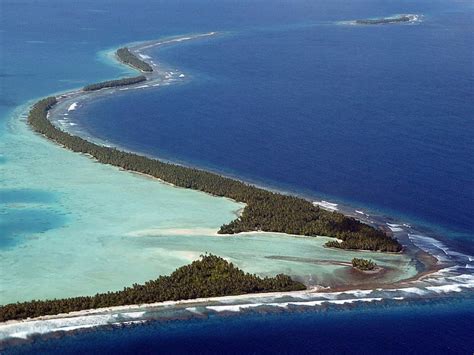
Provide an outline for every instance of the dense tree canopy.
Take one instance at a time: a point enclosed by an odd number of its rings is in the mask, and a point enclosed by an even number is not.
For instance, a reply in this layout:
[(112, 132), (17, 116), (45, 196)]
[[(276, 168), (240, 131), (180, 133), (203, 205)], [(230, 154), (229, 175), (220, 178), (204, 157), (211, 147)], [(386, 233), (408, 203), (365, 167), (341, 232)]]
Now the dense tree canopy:
[(119, 79), (101, 82), (88, 85), (83, 88), (84, 91), (92, 91), (99, 90), (105, 88), (124, 86), (130, 85), (142, 82), (147, 80), (145, 76), (141, 75), (139, 76)]
[(248, 231), (282, 232), (292, 234), (312, 236), (323, 235), (340, 239), (342, 242), (334, 241), (328, 242), (327, 246), (346, 249), (358, 249), (397, 252), (401, 250), (401, 245), (395, 240), (381, 231), (354, 219), (337, 212), (330, 212), (313, 205), (310, 201), (301, 198), (268, 191), (239, 181), (201, 170), (168, 163), (131, 153), (92, 143), (63, 131), (53, 125), (47, 118), (47, 112), (57, 102), (55, 97), (49, 97), (36, 103), (30, 112), (28, 120), (32, 127), (40, 133), (74, 151), (89, 154), (101, 163), (113, 165), (125, 169), (150, 175), (177, 186), (201, 191), (215, 195), (227, 197), (246, 204), (241, 216), (228, 224), (221, 227), (219, 234), (230, 234)]
[(133, 67), (143, 72), (151, 72), (154, 70), (153, 69), (150, 65), (133, 54), (128, 48), (124, 47), (124, 48), (117, 49), (116, 54), (120, 61)]
[(0, 321), (29, 318), (97, 308), (168, 301), (253, 293), (292, 291), (307, 289), (303, 284), (292, 280), (289, 276), (281, 274), (271, 278), (262, 278), (244, 272), (222, 258), (212, 255), (206, 255), (188, 265), (178, 268), (169, 276), (161, 276), (142, 285), (135, 284), (120, 291), (103, 293), (89, 296), (39, 301), (34, 301), (11, 304), (0, 306)]
[(360, 258), (353, 258), (352, 261), (352, 265), (353, 267), (363, 271), (367, 271), (374, 270), (377, 266), (377, 265), (374, 261), (366, 259)]

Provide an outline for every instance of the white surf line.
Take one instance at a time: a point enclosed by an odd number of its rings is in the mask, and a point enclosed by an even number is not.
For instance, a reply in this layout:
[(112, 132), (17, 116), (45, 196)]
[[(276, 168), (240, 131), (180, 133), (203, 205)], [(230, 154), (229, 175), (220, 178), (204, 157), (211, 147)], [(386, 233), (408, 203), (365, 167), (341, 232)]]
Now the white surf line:
[(213, 31), (213, 32), (195, 35), (184, 37), (180, 37), (168, 40), (156, 42), (148, 45), (142, 46), (138, 46), (136, 50), (137, 52), (151, 48), (157, 46), (178, 42), (186, 41), (198, 38), (216, 35), (218, 33)]
[(338, 205), (337, 203), (333, 203), (323, 200), (319, 201), (313, 201), (313, 205), (322, 207), (323, 208), (327, 210), (334, 211), (338, 211)]
[[(29, 335), (96, 327), (108, 324), (129, 324), (133, 322), (146, 322), (144, 318), (148, 312), (167, 310), (174, 306), (194, 314), (203, 314), (207, 311), (222, 312), (239, 312), (243, 310), (264, 306), (288, 309), (292, 306), (299, 307), (318, 307), (328, 304), (340, 305), (364, 302), (368, 303), (386, 300), (395, 300), (400, 301), (410, 298), (415, 299), (419, 296), (453, 293), (459, 293), (466, 289), (474, 289), (474, 275), (462, 275), (450, 277), (443, 274), (445, 278), (452, 279), (452, 284), (437, 284), (437, 279), (433, 278), (432, 282), (427, 285), (415, 285), (408, 287), (400, 287), (393, 289), (386, 289), (382, 288), (366, 290), (359, 289), (331, 292), (316, 288), (302, 291), (276, 292), (202, 298), (131, 305), (100, 308), (46, 316), (23, 320), (14, 320), (0, 323), (0, 341), (13, 338), (21, 338), (26, 339)], [(386, 292), (386, 295), (380, 295), (379, 292)], [(291, 300), (285, 300), (286, 297), (291, 297)]]
[(386, 223), (386, 224), (391, 231), (394, 232), (400, 232), (404, 231), (404, 230), (400, 224)]

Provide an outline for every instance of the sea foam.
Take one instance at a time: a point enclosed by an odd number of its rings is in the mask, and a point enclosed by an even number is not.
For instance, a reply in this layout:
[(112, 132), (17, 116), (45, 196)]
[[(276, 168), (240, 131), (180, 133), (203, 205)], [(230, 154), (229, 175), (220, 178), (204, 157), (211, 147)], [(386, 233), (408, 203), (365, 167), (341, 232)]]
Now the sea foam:
[(338, 205), (337, 203), (333, 203), (323, 200), (319, 201), (315, 201), (314, 200), (313, 205), (322, 207), (322, 208), (333, 211), (337, 211), (338, 209)]
[(73, 103), (69, 106), (67, 111), (72, 111), (76, 109), (78, 105), (78, 104), (79, 103), (75, 102)]

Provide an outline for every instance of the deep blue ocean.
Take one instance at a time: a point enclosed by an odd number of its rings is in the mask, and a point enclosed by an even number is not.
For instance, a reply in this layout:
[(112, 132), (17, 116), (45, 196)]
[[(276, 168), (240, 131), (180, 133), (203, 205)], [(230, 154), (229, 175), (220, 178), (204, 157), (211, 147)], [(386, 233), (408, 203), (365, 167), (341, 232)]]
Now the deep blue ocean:
[[(412, 1), (350, 0), (322, 1), (210, 1), (144, 1), (104, 0), (69, 2), (58, 0), (0, 1), (0, 139), (10, 111), (29, 100), (118, 76), (117, 68), (106, 65), (97, 52), (130, 42), (190, 33), (221, 32), (218, 37), (172, 46), (153, 52), (157, 60), (186, 73), (190, 81), (162, 89), (122, 94), (97, 101), (77, 112), (77, 119), (91, 134), (125, 148), (216, 171), (275, 188), (352, 205), (393, 216), (407, 222), (429, 227), (454, 249), (473, 256), (474, 199), (473, 98), (474, 8), (471, 1), (421, 0)], [(62, 339), (39, 342), (20, 350), (38, 353), (120, 353), (147, 352), (242, 353), (470, 353), (474, 352), (474, 299), (455, 299), (431, 305), (375, 306), (339, 311), (244, 315), (228, 318), (216, 316), (206, 319), (83, 333)], [(337, 21), (392, 15), (402, 13), (423, 14), (422, 22), (412, 25), (370, 26), (344, 26)]]
[[(155, 58), (192, 76), (191, 82), (161, 90), (137, 91), (99, 100), (77, 112), (77, 119), (90, 133), (126, 148), (190, 165), (208, 168), (265, 185), (369, 208), (446, 231), (462, 245), (473, 236), (474, 159), (472, 139), (474, 130), (472, 122), (473, 98), (472, 53), (474, 49), (472, 11), (456, 12), (428, 4), (388, 6), (363, 12), (359, 3), (350, 11), (332, 17), (317, 9), (308, 12), (314, 19), (301, 18), (294, 25), (280, 26), (278, 16), (274, 25), (253, 29), (245, 25), (217, 38), (192, 42), (151, 52)], [(409, 26), (342, 26), (329, 21), (396, 13), (411, 12), (424, 14), (424, 22)], [(474, 253), (474, 243), (470, 243), (469, 250)]]
[(42, 340), (34, 344), (21, 347), (12, 353), (30, 351), (43, 354), (69, 353), (76, 354), (96, 353), (107, 354), (153, 353), (174, 354), (258, 354), (262, 353), (273, 354), (429, 354), (471, 354), (474, 348), (474, 340), (472, 330), (474, 319), (474, 297), (430, 304), (407, 305), (387, 307), (369, 307), (352, 310), (313, 311), (275, 314), (259, 314), (253, 313), (236, 316), (213, 316), (204, 320), (199, 319), (164, 323), (157, 322), (146, 325), (79, 333), (65, 338)]

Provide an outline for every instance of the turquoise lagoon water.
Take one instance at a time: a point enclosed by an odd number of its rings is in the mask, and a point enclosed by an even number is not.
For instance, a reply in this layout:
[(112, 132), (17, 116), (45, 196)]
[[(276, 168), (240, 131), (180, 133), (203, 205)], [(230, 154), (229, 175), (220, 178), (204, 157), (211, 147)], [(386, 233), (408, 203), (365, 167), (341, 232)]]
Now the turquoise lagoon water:
[[(270, 234), (252, 234), (228, 237), (215, 236), (220, 225), (233, 219), (242, 205), (231, 201), (188, 190), (175, 188), (152, 179), (98, 164), (86, 157), (71, 153), (30, 132), (22, 118), (17, 117), (9, 124), (2, 150), (9, 159), (1, 179), (9, 188), (2, 188), (2, 252), (0, 262), (0, 295), (3, 303), (39, 298), (64, 297), (120, 289), (135, 282), (143, 282), (171, 272), (177, 267), (196, 259), (204, 252), (211, 252), (226, 257), (248, 271), (264, 275), (272, 275), (283, 272), (301, 277), (313, 284), (322, 283), (342, 284), (351, 276), (345, 272), (348, 267), (323, 264), (317, 265), (318, 260), (346, 262), (362, 253), (330, 251), (323, 248), (325, 238), (318, 239)], [(416, 270), (410, 259), (403, 256), (366, 253), (383, 265), (402, 270), (392, 275), (394, 280), (415, 275)], [(301, 258), (295, 261), (281, 260), (281, 257)]]
[[(5, 303), (38, 298), (64, 297), (120, 289), (135, 282), (143, 282), (171, 272), (177, 267), (196, 259), (204, 252), (211, 252), (228, 258), (250, 272), (268, 275), (284, 272), (310, 279), (314, 282), (331, 280), (332, 271), (346, 268), (342, 266), (318, 265), (305, 262), (289, 262), (265, 257), (280, 256), (333, 260), (347, 262), (358, 253), (342, 253), (323, 249), (324, 239), (303, 238), (268, 234), (221, 237), (214, 235), (220, 225), (233, 219), (242, 205), (223, 198), (215, 198), (202, 193), (172, 187), (152, 179), (98, 164), (86, 157), (69, 152), (30, 132), (22, 118), (10, 122), (1, 147), (8, 159), (1, 179), (8, 188), (2, 188), (2, 250), (0, 262), (0, 299)], [(394, 267), (401, 266), (405, 276), (412, 276), (416, 271), (408, 258), (390, 255), (376, 255), (381, 264)], [(343, 272), (339, 277), (339, 283), (345, 280)]]

